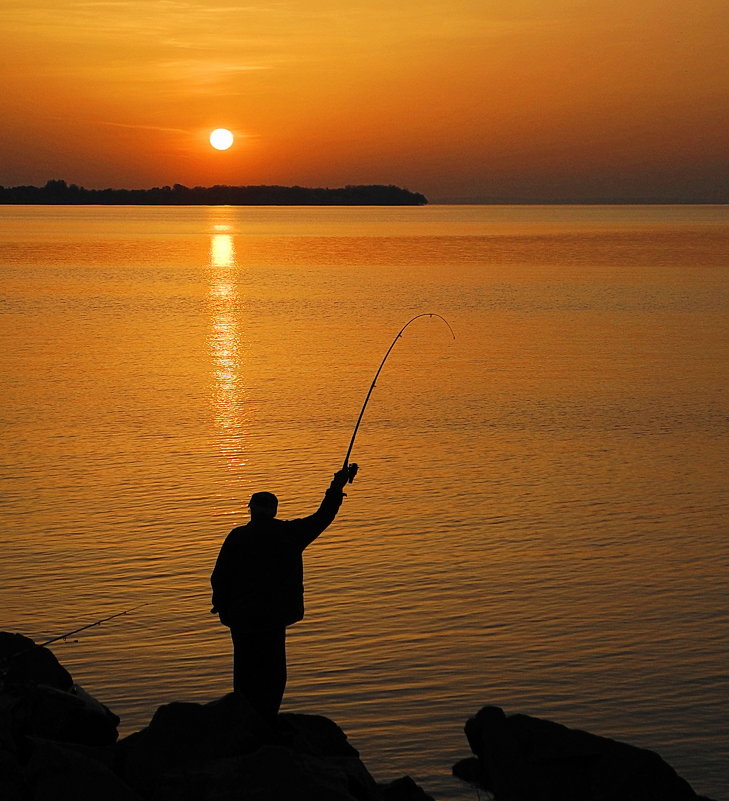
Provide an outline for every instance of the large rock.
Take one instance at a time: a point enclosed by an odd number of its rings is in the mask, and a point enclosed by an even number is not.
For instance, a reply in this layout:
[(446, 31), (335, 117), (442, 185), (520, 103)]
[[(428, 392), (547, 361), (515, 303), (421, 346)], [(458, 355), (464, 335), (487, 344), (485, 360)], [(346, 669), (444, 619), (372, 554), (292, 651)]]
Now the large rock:
[(37, 645), (32, 639), (16, 633), (0, 632), (0, 672), (3, 682), (6, 687), (28, 683), (39, 684), (69, 692), (74, 682), (69, 673), (58, 661), (55, 656), (48, 648)]
[(265, 745), (255, 751), (238, 757), (200, 763), (168, 773), (156, 787), (152, 797), (157, 801), (211, 801), (219, 799), (254, 799), (258, 801), (355, 801), (381, 801), (373, 780), (369, 779), (369, 792), (363, 794), (358, 782), (356, 787), (351, 786), (346, 770), (334, 762), (298, 752), (284, 746)]
[(243, 788), (247, 797), (263, 800), (289, 799), (319, 801), (381, 801), (380, 791), (341, 729), (328, 719), (320, 716), (285, 714), (279, 716), (277, 729), (273, 731), (265, 728), (256, 714), (240, 695), (230, 694), (208, 704), (171, 704), (159, 708), (147, 728), (119, 741), (117, 770), (129, 785), (146, 798), (182, 801), (238, 798)]
[(463, 780), (494, 793), (498, 801), (607, 801), (614, 798), (623, 801), (695, 801), (698, 797), (687, 782), (654, 752), (571, 728), (550, 721), (519, 714), (507, 717), (500, 707), (486, 706), (467, 722), (465, 729), (468, 742), (475, 757), (461, 761), (453, 767), (453, 773)]
[(24, 801), (28, 797), (25, 791), (26, 784), (14, 745), (3, 740), (0, 744), (0, 798), (4, 801)]
[(29, 685), (20, 690), (5, 694), (10, 712), (10, 725), (14, 736), (35, 735), (51, 740), (84, 744), (94, 746), (106, 746), (116, 742), (119, 718), (109, 710), (92, 700), (79, 687), (67, 692), (41, 685)]
[(56, 801), (76, 801), (87, 798), (111, 801), (139, 801), (139, 797), (119, 779), (113, 770), (113, 747), (117, 739), (118, 717), (74, 683), (72, 677), (47, 648), (38, 646), (28, 637), (2, 632), (0, 636), (0, 798), (16, 801), (52, 799)]
[(79, 687), (49, 649), (36, 645), (34, 641), (22, 635), (0, 632), (0, 706), (3, 710), (2, 725), (15, 738), (32, 734), (50, 740), (80, 743), (94, 746), (111, 744), (116, 741), (119, 718), (106, 707)]
[(29, 748), (22, 767), (23, 786), (28, 794), (19, 797), (43, 801), (85, 801), (141, 801), (140, 796), (118, 777), (100, 754), (90, 749), (79, 748), (73, 745), (30, 737)]
[(230, 694), (208, 704), (175, 702), (159, 707), (147, 727), (121, 740), (117, 747), (117, 769), (129, 784), (144, 796), (157, 794), (169, 775), (188, 772), (192, 775), (208, 762), (237, 756), (254, 750), (263, 739), (263, 727), (257, 715), (240, 695)]
[(84, 692), (48, 650), (19, 635), (0, 635), (0, 653), (7, 657), (0, 673), (0, 799), (10, 801), (180, 801), (399, 801), (433, 801), (408, 776), (384, 786), (376, 783), (341, 729), (329, 719), (317, 715), (281, 714), (275, 728), (267, 727), (241, 695), (231, 694), (205, 704), (176, 702), (159, 707), (147, 727), (117, 742), (118, 718), (101, 703)]
[(433, 797), (428, 794), (421, 788), (417, 785), (411, 777), (406, 776), (395, 780), (387, 784), (380, 784), (380, 790), (383, 801), (434, 801)]
[(144, 798), (157, 801), (238, 801), (243, 797), (252, 801), (433, 801), (407, 776), (388, 785), (377, 785), (344, 733), (334, 722), (323, 716), (287, 713), (279, 715), (275, 730), (265, 727), (258, 716), (241, 696), (230, 694), (207, 704), (174, 703), (159, 708), (146, 728), (119, 741), (116, 768), (122, 778)]

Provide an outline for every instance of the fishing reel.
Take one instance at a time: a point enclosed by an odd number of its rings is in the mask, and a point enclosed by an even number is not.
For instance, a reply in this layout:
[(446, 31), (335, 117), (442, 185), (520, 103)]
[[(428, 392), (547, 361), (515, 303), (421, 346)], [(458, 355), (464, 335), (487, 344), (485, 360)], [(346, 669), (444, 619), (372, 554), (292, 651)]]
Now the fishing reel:
[(352, 484), (357, 474), (358, 470), (358, 464), (352, 463), (347, 466), (348, 472), (348, 479), (347, 483)]

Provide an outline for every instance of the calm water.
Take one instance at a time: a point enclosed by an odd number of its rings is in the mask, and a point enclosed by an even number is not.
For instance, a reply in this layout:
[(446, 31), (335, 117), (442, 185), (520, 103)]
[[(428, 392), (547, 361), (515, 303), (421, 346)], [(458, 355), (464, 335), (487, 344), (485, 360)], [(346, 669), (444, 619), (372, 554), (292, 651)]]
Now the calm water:
[(327, 714), (343, 727), (378, 780), (410, 774), (440, 801), (475, 798), (475, 793), (449, 777), (451, 763), (469, 754), (461, 728), (467, 717), (489, 702), (658, 750), (699, 792), (729, 800), (729, 543), (727, 537), (729, 434), (729, 207), (454, 207), (408, 209), (0, 207), (3, 420), (0, 627), (43, 639), (144, 602), (149, 605), (55, 649), (77, 680), (121, 715), (124, 734), (144, 725), (157, 706), (173, 699), (208, 701), (229, 690), (228, 634), (209, 613), (208, 578), (222, 538), (240, 520), (250, 492), (267, 488), (280, 494), (282, 517), (311, 512), (343, 456), (367, 387), (394, 334), (415, 314), (434, 310), (449, 319), (457, 340), (437, 318), (417, 320), (396, 345), (370, 402), (353, 456), (362, 469), (335, 524), (307, 553), (307, 619), (290, 631), (291, 678), (284, 709)]

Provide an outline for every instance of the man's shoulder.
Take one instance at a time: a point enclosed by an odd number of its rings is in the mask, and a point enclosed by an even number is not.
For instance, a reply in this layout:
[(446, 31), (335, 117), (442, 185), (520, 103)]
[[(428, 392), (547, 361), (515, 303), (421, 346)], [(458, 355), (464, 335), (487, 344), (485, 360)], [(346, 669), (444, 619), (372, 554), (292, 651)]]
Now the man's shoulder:
[(249, 527), (249, 523), (234, 527), (229, 533), (227, 537), (235, 537), (244, 535)]
[(228, 534), (225, 539), (225, 544), (235, 544), (243, 541), (249, 536), (249, 526), (245, 524), (233, 528)]

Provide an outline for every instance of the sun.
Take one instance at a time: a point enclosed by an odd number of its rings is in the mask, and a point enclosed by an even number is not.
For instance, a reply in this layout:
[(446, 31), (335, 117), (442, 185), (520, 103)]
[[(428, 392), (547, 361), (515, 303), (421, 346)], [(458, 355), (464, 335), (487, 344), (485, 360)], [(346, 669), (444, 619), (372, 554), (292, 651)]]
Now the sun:
[(216, 150), (227, 150), (232, 146), (234, 139), (232, 132), (227, 129), (219, 128), (212, 131), (209, 138), (210, 143)]

